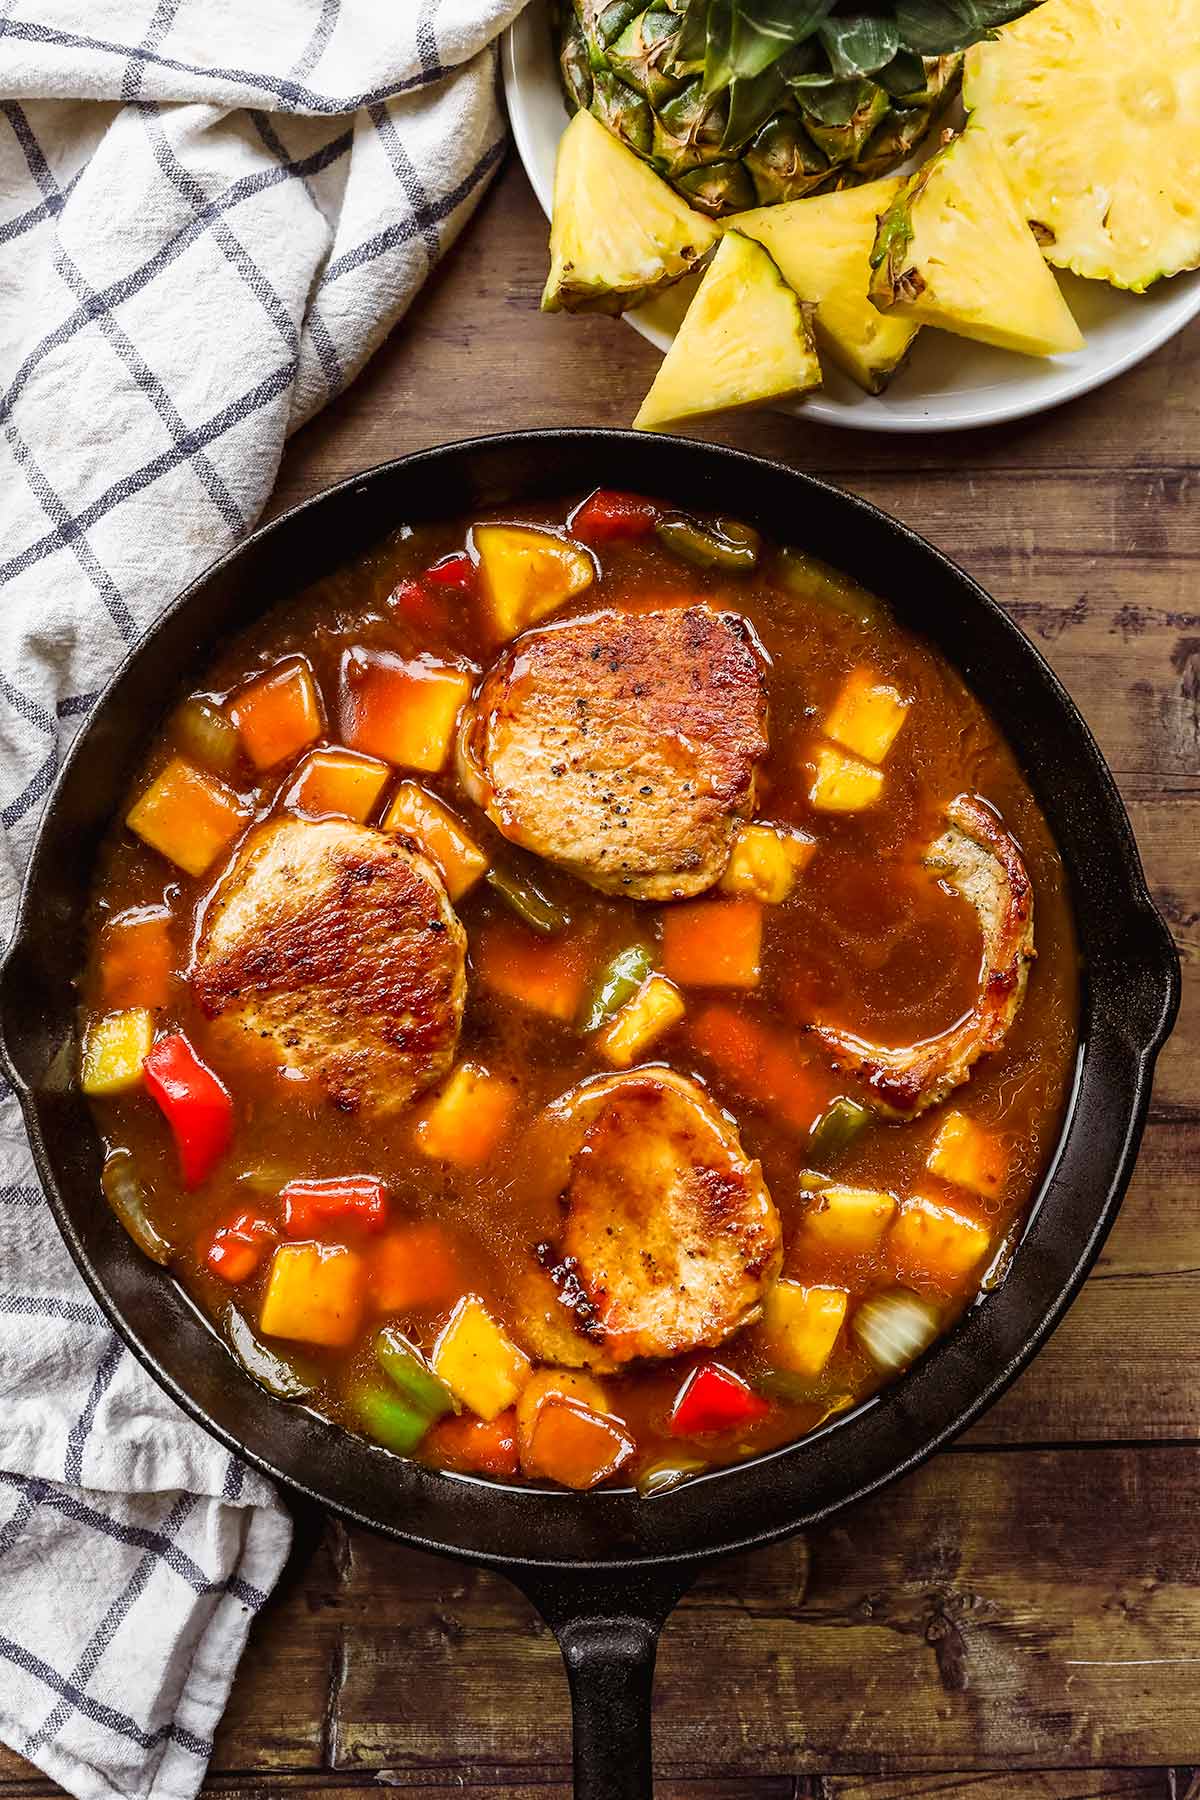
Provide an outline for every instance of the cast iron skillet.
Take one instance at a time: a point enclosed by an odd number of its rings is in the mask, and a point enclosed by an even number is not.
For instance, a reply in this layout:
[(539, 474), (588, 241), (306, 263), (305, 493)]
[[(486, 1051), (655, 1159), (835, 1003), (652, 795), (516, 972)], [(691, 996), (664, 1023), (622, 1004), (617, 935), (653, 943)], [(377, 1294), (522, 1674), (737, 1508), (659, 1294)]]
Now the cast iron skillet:
[[(566, 1661), (575, 1709), (576, 1794), (583, 1800), (643, 1800), (650, 1790), (650, 1700), (657, 1631), (698, 1571), (715, 1558), (791, 1534), (908, 1470), (971, 1422), (1030, 1360), (1081, 1285), (1110, 1228), (1132, 1168), (1148, 1105), (1153, 1065), (1178, 1008), (1178, 960), (1148, 896), (1128, 820), (1093, 738), (1041, 656), (976, 583), (922, 540), (864, 502), (783, 467), (698, 442), (580, 430), (513, 434), (426, 451), (351, 480), (283, 516), (214, 566), (157, 622), (108, 687), (66, 760), (41, 825), (8, 958), (0, 974), (0, 1033), (49, 1202), (83, 1276), (125, 1342), (194, 1418), (268, 1474), (348, 1518), (412, 1545), (500, 1569), (528, 1594), (555, 1630)], [(584, 1495), (513, 1488), (423, 1470), (265, 1394), (244, 1375), (170, 1276), (140, 1257), (100, 1196), (101, 1144), (75, 1085), (76, 992), (88, 890), (96, 848), (164, 711), (229, 633), (376, 543), (399, 525), (606, 485), (625, 486), (754, 521), (769, 535), (823, 557), (890, 602), (901, 621), (925, 633), (960, 669), (1016, 749), (1066, 860), (1083, 961), (1082, 1044), (1068, 1126), (1008, 1278), (898, 1383), (809, 1438), (646, 1502), (620, 1490)]]

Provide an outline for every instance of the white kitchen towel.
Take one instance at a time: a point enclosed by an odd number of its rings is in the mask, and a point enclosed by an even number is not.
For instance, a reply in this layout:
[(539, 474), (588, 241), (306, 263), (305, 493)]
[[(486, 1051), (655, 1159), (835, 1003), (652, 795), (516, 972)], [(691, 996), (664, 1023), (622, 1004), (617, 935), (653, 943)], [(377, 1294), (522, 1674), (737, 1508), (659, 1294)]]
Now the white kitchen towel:
[[(287, 434), (354, 378), (463, 225), (504, 153), (496, 89), (496, 38), (524, 0), (0, 0), (0, 943), (7, 937), (36, 821), (67, 741), (131, 642), (179, 590), (251, 528), (269, 495)], [(198, 1789), (251, 1619), (280, 1573), (291, 1525), (273, 1489), (183, 1417), (124, 1350), (73, 1272), (38, 1187), (14, 1098), (0, 1077), (0, 1737), (79, 1797), (190, 1796)]]

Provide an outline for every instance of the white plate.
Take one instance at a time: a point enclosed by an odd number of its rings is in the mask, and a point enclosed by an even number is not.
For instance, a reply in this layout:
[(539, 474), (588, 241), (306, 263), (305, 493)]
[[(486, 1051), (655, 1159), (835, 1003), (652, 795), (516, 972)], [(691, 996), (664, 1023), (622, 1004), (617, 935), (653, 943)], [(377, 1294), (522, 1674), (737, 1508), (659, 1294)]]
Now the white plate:
[[(1045, 410), (1108, 382), (1149, 355), (1200, 313), (1200, 270), (1161, 282), (1142, 297), (1063, 275), (1062, 288), (1088, 342), (1080, 353), (1045, 359), (1018, 356), (929, 329), (918, 335), (910, 361), (882, 396), (867, 396), (836, 369), (829, 368), (822, 391), (794, 405), (798, 415), (845, 427), (896, 432), (954, 430), (1017, 419)], [(518, 151), (544, 212), (550, 215), (556, 147), (568, 117), (561, 92), (545, 0), (534, 0), (506, 34), (503, 65), (506, 95)], [(660, 351), (667, 348), (688, 293), (683, 282), (655, 302), (623, 316)]]

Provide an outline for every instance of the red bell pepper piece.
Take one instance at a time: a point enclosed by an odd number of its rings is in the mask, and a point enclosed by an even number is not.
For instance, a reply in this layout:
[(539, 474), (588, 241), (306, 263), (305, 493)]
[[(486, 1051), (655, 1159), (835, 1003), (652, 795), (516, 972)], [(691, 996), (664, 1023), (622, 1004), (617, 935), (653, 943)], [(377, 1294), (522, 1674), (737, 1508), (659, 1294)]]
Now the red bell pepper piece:
[(652, 532), (660, 515), (660, 508), (653, 502), (639, 495), (615, 490), (599, 489), (585, 500), (575, 511), (568, 524), (571, 534), (585, 543), (594, 544), (621, 538), (641, 538)]
[(289, 1238), (306, 1239), (321, 1236), (323, 1226), (330, 1224), (356, 1223), (371, 1231), (379, 1231), (387, 1222), (387, 1199), (383, 1183), (373, 1176), (354, 1175), (325, 1180), (293, 1181), (282, 1189), (284, 1231)]
[(446, 556), (425, 571), (424, 580), (435, 585), (465, 592), (473, 592), (477, 582), (477, 570), (471, 558), (466, 552), (458, 552)]
[(246, 1281), (258, 1268), (268, 1245), (274, 1241), (276, 1234), (271, 1223), (251, 1210), (244, 1210), (228, 1223), (217, 1229), (204, 1259), (209, 1271), (234, 1285)]
[(435, 1423), (425, 1437), (422, 1446), (422, 1456), (436, 1466), (457, 1472), (485, 1474), (500, 1478), (516, 1478), (519, 1467), (515, 1412), (510, 1409), (489, 1422), (469, 1415), (448, 1415)]
[(716, 1363), (705, 1363), (688, 1377), (676, 1400), (670, 1423), (672, 1436), (687, 1437), (733, 1430), (761, 1419), (771, 1411), (770, 1403), (752, 1390), (734, 1374)]
[(400, 581), (388, 597), (388, 603), (419, 631), (435, 634), (442, 634), (451, 622), (444, 600), (427, 589), (422, 580), (406, 578)]
[(202, 1183), (231, 1145), (234, 1126), (234, 1106), (230, 1094), (210, 1068), (199, 1057), (185, 1035), (178, 1033), (160, 1037), (142, 1063), (146, 1086), (166, 1118), (176, 1142), (185, 1186), (193, 1189)]

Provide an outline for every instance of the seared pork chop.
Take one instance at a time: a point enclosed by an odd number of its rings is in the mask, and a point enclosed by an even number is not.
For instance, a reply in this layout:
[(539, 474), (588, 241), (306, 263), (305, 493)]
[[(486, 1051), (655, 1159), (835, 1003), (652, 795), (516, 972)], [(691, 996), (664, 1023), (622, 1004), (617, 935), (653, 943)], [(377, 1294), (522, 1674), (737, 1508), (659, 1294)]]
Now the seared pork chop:
[(349, 821), (276, 820), (260, 825), (245, 838), (207, 911), (192, 972), (193, 992), (230, 1052), (309, 1080), (339, 1109), (372, 1117), (393, 1113), (446, 1072), (455, 1055), (465, 996), (465, 936), (436, 869), (395, 837)]
[(738, 615), (697, 604), (639, 612), (603, 611), (530, 632), (510, 645), (487, 676), (459, 731), (459, 769), (464, 783), (505, 837), (558, 864), (604, 892), (655, 902), (694, 895), (714, 884), (726, 865), (737, 824), (753, 811), (755, 765), (767, 750), (765, 688), (749, 625)]
[(716, 1346), (758, 1316), (765, 1292), (780, 1270), (782, 1228), (759, 1165), (744, 1154), (734, 1127), (695, 1082), (662, 1067), (646, 1068), (586, 1081), (553, 1104), (545, 1120), (566, 1167), (561, 1233), (537, 1253), (547, 1276), (530, 1279), (522, 1333), (533, 1352), (547, 1361), (611, 1369), (634, 1359), (670, 1357), (692, 1349)]
[(932, 1107), (968, 1078), (976, 1059), (999, 1048), (1020, 1007), (1026, 990), (1030, 963), (1034, 960), (1032, 888), (1020, 850), (993, 809), (978, 796), (959, 794), (946, 808), (947, 829), (928, 846), (921, 861), (976, 910), (982, 931), (983, 951), (979, 993), (973, 1007), (949, 1030), (910, 1048), (887, 1048), (830, 1027), (816, 1026), (816, 1034), (837, 1057), (838, 1065), (859, 1075), (880, 1111), (906, 1118)]

